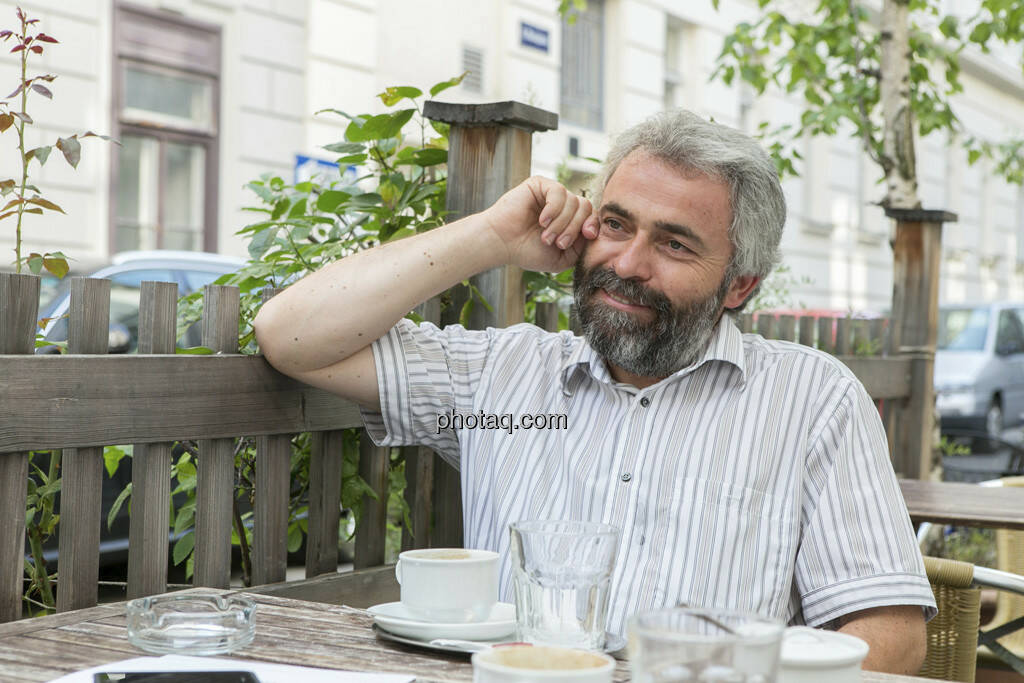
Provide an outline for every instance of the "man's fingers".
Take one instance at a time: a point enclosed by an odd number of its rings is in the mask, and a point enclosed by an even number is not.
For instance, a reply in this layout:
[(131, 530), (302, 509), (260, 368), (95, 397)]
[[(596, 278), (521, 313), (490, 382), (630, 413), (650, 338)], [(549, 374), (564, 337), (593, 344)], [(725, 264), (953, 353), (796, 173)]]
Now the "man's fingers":
[(565, 191), (564, 201), (558, 214), (547, 225), (542, 238), (546, 244), (554, 244), (555, 240), (564, 232), (571, 223), (580, 205), (580, 198), (566, 191)]
[(569, 193), (560, 185), (554, 182), (545, 189), (544, 196), (545, 204), (538, 217), (538, 222), (542, 228), (548, 228), (552, 223), (561, 214)]
[(590, 201), (584, 198), (578, 198), (578, 206), (576, 211), (570, 222), (562, 232), (556, 243), (558, 247), (564, 250), (573, 245), (580, 236), (582, 229), (591, 218), (593, 209)]

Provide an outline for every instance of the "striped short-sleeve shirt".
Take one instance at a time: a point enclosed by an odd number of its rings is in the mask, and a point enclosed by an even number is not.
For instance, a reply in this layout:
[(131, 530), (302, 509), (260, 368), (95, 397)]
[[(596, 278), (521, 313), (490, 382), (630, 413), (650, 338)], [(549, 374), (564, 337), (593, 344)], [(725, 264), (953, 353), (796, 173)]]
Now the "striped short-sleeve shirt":
[(509, 601), (512, 593), (508, 524), (524, 519), (574, 519), (611, 523), (622, 530), (611, 591), (609, 630), (622, 634), (630, 614), (682, 602), (757, 612), (795, 624), (824, 625), (845, 614), (877, 606), (920, 605), (930, 619), (936, 606), (892, 467), (879, 414), (860, 382), (840, 361), (807, 347), (742, 333), (724, 316), (700, 360), (644, 390), (614, 382), (604, 362), (584, 340), (568, 332), (550, 333), (528, 324), (478, 331), (401, 321), (373, 345), (382, 412), (363, 411), (366, 427), (378, 445), (427, 445), (461, 470), (465, 547), (490, 549), (501, 553), (500, 596)]

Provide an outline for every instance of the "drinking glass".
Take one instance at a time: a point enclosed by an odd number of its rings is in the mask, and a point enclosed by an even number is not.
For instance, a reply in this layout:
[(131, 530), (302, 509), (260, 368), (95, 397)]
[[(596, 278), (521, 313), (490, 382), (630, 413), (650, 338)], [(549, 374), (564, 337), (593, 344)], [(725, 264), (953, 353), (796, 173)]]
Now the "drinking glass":
[(629, 654), (632, 670), (632, 680), (638, 683), (776, 683), (784, 623), (755, 615), (725, 610), (692, 608), (670, 608), (638, 614), (631, 618), (628, 626)]
[(516, 609), (517, 639), (524, 642), (596, 650), (604, 648), (610, 585), (618, 544), (619, 528), (606, 524), (578, 521), (550, 520), (546, 521), (523, 521), (510, 524), (513, 579)]

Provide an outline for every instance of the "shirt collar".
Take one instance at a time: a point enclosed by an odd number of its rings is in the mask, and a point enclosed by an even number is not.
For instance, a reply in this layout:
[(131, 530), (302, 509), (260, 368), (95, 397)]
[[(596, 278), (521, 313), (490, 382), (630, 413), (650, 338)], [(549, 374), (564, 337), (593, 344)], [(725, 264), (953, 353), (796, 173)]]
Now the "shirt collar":
[[(724, 314), (716, 326), (705, 350), (699, 360), (673, 374), (672, 378), (682, 377), (689, 374), (706, 363), (717, 361), (731, 364), (739, 370), (741, 381), (745, 381), (745, 358), (742, 334), (735, 324), (731, 315)], [(575, 337), (577, 343), (561, 366), (560, 377), (563, 393), (572, 394), (584, 373), (588, 373), (596, 380), (610, 384), (614, 381), (604, 361), (583, 337)]]

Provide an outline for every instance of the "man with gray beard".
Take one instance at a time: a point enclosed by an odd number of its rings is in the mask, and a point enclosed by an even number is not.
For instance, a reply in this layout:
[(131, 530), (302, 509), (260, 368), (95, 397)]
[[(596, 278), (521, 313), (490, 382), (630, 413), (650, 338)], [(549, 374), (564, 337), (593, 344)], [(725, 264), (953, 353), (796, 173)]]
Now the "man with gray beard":
[[(501, 553), (500, 597), (511, 599), (508, 524), (524, 519), (578, 519), (610, 523), (622, 528), (608, 611), (608, 631), (622, 634), (627, 618), (640, 611), (681, 603), (754, 612), (790, 623), (833, 628), (862, 637), (871, 646), (864, 668), (900, 673), (916, 673), (925, 652), (924, 621), (936, 611), (917, 545), (893, 472), (879, 415), (863, 387), (843, 364), (810, 348), (741, 334), (725, 312), (740, 310), (777, 263), (786, 205), (773, 164), (756, 142), (739, 132), (680, 111), (662, 113), (620, 134), (594, 187), (593, 203), (542, 177), (529, 178), (484, 211), (429, 232), (353, 255), (312, 274), (267, 303), (256, 318), (256, 337), (267, 360), (282, 372), (360, 403), (367, 430), (379, 445), (427, 444), (461, 471), (465, 545)], [(576, 267), (575, 298), (583, 335), (546, 332), (530, 325), (481, 330), (415, 324), (402, 317), (419, 303), (478, 272), (506, 264), (549, 273)], [(488, 428), (510, 415), (513, 429)]]

